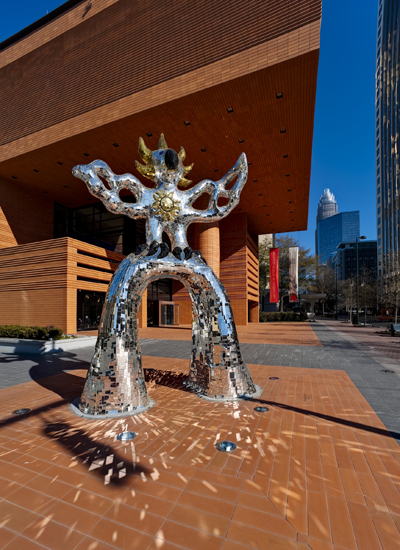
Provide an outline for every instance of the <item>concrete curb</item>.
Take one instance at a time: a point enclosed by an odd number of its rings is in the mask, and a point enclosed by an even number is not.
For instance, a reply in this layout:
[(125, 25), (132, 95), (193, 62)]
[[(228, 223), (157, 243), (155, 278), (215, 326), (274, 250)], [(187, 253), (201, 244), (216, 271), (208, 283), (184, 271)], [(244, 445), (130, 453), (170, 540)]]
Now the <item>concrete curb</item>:
[(77, 338), (61, 340), (47, 341), (23, 339), (0, 338), (0, 353), (13, 354), (27, 354), (40, 355), (50, 353), (57, 353), (96, 345), (97, 336), (83, 336)]

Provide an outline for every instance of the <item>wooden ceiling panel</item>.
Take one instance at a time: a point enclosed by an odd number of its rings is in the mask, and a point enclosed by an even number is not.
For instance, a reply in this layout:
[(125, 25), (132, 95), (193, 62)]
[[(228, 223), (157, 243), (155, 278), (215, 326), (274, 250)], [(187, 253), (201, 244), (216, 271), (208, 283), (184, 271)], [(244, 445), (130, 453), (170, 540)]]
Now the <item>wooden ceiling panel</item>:
[[(181, 144), (187, 152), (186, 164), (195, 163), (189, 178), (196, 183), (205, 178), (218, 179), (232, 167), (243, 150), (250, 164), (248, 181), (242, 193), (238, 211), (249, 213), (249, 229), (252, 234), (304, 230), (307, 226), (310, 172), (318, 59), (318, 49), (295, 58), (147, 110), (0, 163), (0, 177), (35, 192), (46, 193), (55, 201), (71, 207), (89, 204), (97, 200), (89, 194), (84, 183), (71, 175), (73, 165), (86, 163), (99, 158), (107, 162), (115, 173), (131, 172), (138, 177), (133, 161), (139, 158), (136, 146), (141, 135), (150, 149), (156, 149), (159, 134), (163, 132), (170, 147), (178, 151)], [(277, 92), (282, 92), (284, 97), (277, 99)], [(230, 114), (227, 108), (234, 108)]]

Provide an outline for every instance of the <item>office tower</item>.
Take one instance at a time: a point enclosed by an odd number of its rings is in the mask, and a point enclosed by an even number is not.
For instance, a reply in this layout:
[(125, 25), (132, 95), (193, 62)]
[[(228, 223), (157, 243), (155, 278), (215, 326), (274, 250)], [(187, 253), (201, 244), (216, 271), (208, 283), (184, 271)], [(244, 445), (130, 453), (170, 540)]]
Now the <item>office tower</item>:
[(400, 183), (399, 150), (399, 77), (400, 47), (399, 40), (400, 18), (400, 5), (398, 0), (379, 0), (378, 15), (376, 81), (376, 168), (377, 214), (378, 268), (378, 275), (383, 275), (391, 272), (393, 264), (397, 264), (399, 248), (399, 205)]
[[(333, 257), (328, 263), (333, 269), (337, 269), (337, 279), (343, 281), (355, 276), (357, 271), (356, 241), (350, 242), (343, 242), (339, 244)], [(358, 254), (359, 274), (361, 277), (366, 270), (371, 277), (375, 279), (377, 275), (377, 240), (362, 240), (358, 242)]]
[(315, 246), (316, 254), (318, 254), (319, 247), (318, 244), (318, 223), (321, 221), (338, 213), (338, 209), (336, 200), (333, 194), (329, 189), (325, 189), (323, 194), (321, 196), (318, 204), (316, 221), (315, 242)]
[(325, 189), (323, 194), (321, 196), (318, 204), (317, 215), (316, 221), (318, 222), (323, 220), (338, 213), (338, 209), (336, 200), (334, 195), (329, 189)]
[(356, 237), (360, 236), (360, 220), (359, 211), (351, 211), (349, 212), (342, 212), (324, 219), (318, 223), (316, 233), (316, 238), (318, 245), (317, 253), (321, 264), (325, 264), (336, 251), (338, 245), (342, 242), (348, 242), (355, 241)]

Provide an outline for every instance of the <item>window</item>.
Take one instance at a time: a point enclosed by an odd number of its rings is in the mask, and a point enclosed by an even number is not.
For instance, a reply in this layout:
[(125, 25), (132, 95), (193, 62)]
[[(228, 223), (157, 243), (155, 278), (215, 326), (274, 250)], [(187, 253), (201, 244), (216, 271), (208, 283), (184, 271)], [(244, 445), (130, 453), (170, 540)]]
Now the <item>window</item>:
[(380, 195), (378, 198), (378, 204), (380, 204), (381, 200)]
[(378, 228), (378, 235), (382, 234), (381, 233), (381, 228)]
[(382, 224), (381, 223), (381, 219), (379, 216), (378, 221), (378, 225)]
[(381, 211), (381, 207), (378, 207), (378, 215), (380, 215)]

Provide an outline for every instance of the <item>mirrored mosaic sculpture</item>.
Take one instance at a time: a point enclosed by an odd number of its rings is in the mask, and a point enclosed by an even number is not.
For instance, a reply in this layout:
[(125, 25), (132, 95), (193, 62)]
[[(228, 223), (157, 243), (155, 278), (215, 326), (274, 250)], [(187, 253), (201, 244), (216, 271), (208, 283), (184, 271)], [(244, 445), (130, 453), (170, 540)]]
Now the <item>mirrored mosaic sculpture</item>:
[[(162, 278), (178, 279), (186, 286), (192, 301), (193, 322), (191, 367), (186, 385), (205, 399), (230, 400), (259, 393), (241, 356), (231, 305), (224, 287), (199, 252), (193, 251), (187, 243), (187, 229), (192, 222), (212, 222), (223, 218), (238, 204), (241, 191), (247, 179), (247, 159), (243, 153), (234, 167), (220, 181), (204, 180), (190, 189), (186, 189), (192, 182), (185, 177), (193, 166), (183, 166), (186, 151), (181, 147), (178, 154), (168, 147), (161, 133), (157, 151), (150, 151), (145, 145), (143, 139), (139, 138), (139, 152), (145, 165), (135, 163), (141, 175), (154, 181), (155, 187), (147, 187), (131, 174), (115, 175), (104, 161), (97, 160), (87, 165), (76, 166), (72, 173), (85, 182), (90, 192), (101, 200), (109, 211), (131, 217), (146, 219), (146, 243), (138, 253), (127, 256), (116, 271), (110, 283), (100, 323), (98, 340), (82, 394), (76, 405), (81, 415), (97, 417), (101, 415), (114, 416), (134, 414), (147, 410), (155, 403), (148, 397), (142, 364), (138, 330), (138, 314), (142, 297), (149, 283)], [(206, 210), (196, 210), (192, 204), (205, 193), (210, 196)], [(128, 189), (136, 198), (136, 203), (126, 203), (119, 196), (121, 189)], [(163, 231), (169, 235), (172, 251), (162, 240)], [(228, 199), (223, 207), (217, 204), (220, 197)]]

